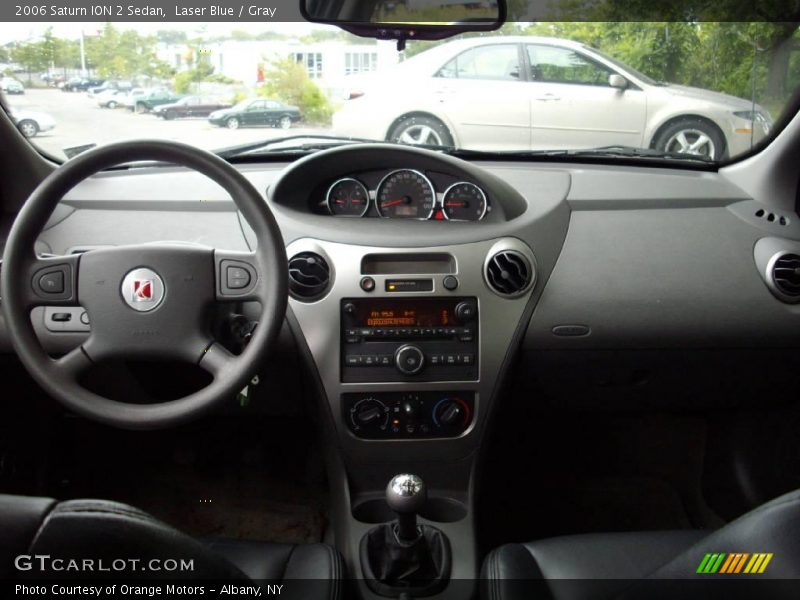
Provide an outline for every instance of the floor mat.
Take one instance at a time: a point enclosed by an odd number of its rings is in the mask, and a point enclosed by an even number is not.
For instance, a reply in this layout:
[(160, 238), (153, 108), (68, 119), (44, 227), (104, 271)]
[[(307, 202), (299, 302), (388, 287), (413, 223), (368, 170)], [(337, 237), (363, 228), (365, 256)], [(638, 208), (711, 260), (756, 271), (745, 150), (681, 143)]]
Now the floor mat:
[(612, 416), (608, 415), (552, 413), (531, 410), (523, 417), (516, 411), (515, 418), (499, 421), (497, 431), (503, 433), (492, 440), (482, 472), (484, 477), (479, 484), (478, 529), (482, 547), (486, 549), (508, 542), (521, 542), (561, 535), (596, 532), (679, 529), (713, 527), (723, 523), (706, 505), (701, 492), (705, 429), (704, 421), (695, 418), (661, 415)]
[(70, 449), (56, 458), (51, 470), (58, 498), (97, 497), (128, 503), (195, 537), (222, 537), (286, 543), (321, 542), (326, 522), (326, 491), (323, 479), (312, 474), (312, 443), (303, 424), (287, 421), (280, 423), (246, 423), (234, 418), (171, 432), (113, 432), (79, 421), (61, 433), (64, 438), (57, 447)]

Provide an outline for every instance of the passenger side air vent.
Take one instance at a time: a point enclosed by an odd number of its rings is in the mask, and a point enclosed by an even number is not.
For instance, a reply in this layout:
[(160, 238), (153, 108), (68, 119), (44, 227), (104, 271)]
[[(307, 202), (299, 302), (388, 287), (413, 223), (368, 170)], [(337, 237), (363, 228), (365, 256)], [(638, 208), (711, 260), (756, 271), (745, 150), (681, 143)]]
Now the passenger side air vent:
[(311, 300), (320, 297), (327, 289), (330, 282), (330, 270), (326, 261), (318, 254), (311, 252), (302, 252), (291, 257), (288, 264), (289, 270), (289, 289), (293, 296), (302, 300)]
[(800, 255), (796, 254), (787, 253), (778, 256), (774, 261), (770, 275), (776, 289), (790, 300), (800, 300)]
[(528, 289), (534, 279), (534, 273), (530, 261), (520, 252), (513, 250), (504, 250), (493, 255), (486, 264), (485, 273), (487, 283), (495, 292), (503, 296), (512, 297), (520, 295)]

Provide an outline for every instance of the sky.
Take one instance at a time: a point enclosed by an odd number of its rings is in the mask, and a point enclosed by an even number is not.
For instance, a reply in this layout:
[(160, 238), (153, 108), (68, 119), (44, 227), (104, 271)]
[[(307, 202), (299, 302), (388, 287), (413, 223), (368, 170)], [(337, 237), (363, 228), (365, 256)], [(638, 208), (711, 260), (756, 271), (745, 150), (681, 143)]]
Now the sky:
[[(254, 34), (277, 29), (283, 33), (294, 35), (303, 35), (315, 29), (324, 29), (331, 26), (318, 25), (302, 22), (113, 22), (116, 29), (134, 29), (143, 34), (154, 33), (159, 30), (173, 30), (184, 31), (191, 35), (198, 33), (203, 27), (209, 36), (225, 35), (236, 29)], [(58, 37), (78, 39), (82, 28), (87, 34), (103, 27), (104, 23), (100, 22), (73, 23), (23, 22), (12, 23), (0, 22), (0, 45), (15, 41), (34, 40), (43, 34), (48, 27), (52, 27), (54, 35)]]

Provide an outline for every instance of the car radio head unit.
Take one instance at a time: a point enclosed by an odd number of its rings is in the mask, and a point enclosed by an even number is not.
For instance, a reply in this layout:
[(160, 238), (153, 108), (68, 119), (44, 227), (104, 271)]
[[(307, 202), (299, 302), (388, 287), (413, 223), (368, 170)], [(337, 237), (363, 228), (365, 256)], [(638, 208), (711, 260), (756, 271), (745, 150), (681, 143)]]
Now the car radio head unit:
[(423, 381), (466, 381), (478, 379), (478, 303), (475, 297), (422, 297), (386, 298), (349, 298), (341, 301), (341, 334), (342, 382)]

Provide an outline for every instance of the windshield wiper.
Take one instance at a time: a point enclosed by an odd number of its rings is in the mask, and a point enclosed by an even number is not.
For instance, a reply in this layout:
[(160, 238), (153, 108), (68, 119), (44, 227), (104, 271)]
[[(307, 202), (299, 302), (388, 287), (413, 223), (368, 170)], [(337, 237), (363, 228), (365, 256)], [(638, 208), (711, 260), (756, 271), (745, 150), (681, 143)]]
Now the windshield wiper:
[[(685, 161), (700, 162), (704, 164), (716, 164), (715, 160), (705, 156), (685, 153), (667, 152), (651, 149), (620, 145), (611, 145), (602, 147), (583, 149), (549, 150), (517, 151), (503, 151), (490, 153), (496, 156), (510, 156), (526, 158), (540, 157), (549, 158), (602, 158), (607, 157)], [(459, 150), (453, 153), (459, 157), (464, 151)], [(475, 151), (469, 151), (471, 155), (479, 153)]]
[(214, 151), (217, 155), (225, 159), (254, 153), (261, 150), (265, 150), (271, 146), (298, 140), (318, 140), (314, 142), (303, 144), (294, 144), (286, 147), (270, 150), (268, 152), (298, 152), (313, 151), (343, 145), (349, 143), (375, 143), (376, 140), (320, 134), (302, 134), (262, 140), (221, 149)]
[(655, 149), (621, 145), (611, 145), (607, 146), (581, 150), (570, 150), (566, 151), (567, 155), (579, 157), (586, 156), (611, 156), (641, 158), (662, 159), (672, 159), (682, 161), (696, 161), (708, 164), (715, 164), (715, 160), (705, 155), (662, 151)]
[[(225, 159), (252, 154), (271, 153), (307, 153), (348, 144), (361, 143), (387, 143), (416, 148), (447, 152), (452, 152), (457, 149), (452, 146), (427, 144), (407, 144), (363, 138), (349, 137), (321, 134), (300, 134), (259, 141), (216, 150), (216, 154)], [(273, 146), (298, 140), (311, 140), (306, 143), (296, 144), (273, 148)]]

